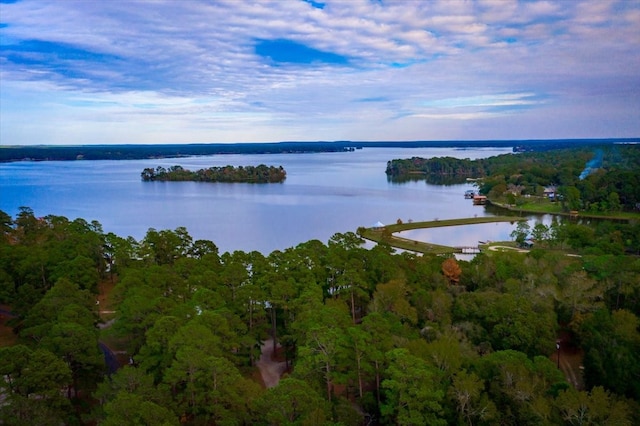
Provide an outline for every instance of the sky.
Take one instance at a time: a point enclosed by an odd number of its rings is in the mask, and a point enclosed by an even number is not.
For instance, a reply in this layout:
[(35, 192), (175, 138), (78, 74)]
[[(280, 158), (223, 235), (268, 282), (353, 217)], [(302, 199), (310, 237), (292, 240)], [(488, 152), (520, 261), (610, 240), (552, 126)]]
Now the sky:
[(640, 0), (544, 1), (490, 0), (271, 0), (257, 1), (229, 0), (0, 0), (0, 145), (65, 144), (139, 144), (354, 140), (365, 141), (529, 139), (640, 137)]

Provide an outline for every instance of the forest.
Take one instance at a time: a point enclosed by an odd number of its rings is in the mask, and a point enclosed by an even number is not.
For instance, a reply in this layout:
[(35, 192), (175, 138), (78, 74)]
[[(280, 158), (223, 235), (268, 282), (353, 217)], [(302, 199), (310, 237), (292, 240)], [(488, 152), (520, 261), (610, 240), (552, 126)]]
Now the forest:
[(640, 145), (630, 144), (591, 146), (568, 149), (554, 149), (541, 152), (525, 152), (514, 154), (507, 154), (474, 160), (448, 157), (397, 159), (388, 162), (386, 172), (391, 181), (400, 181), (412, 179), (424, 179), (430, 183), (445, 184), (462, 183), (467, 178), (478, 179), (479, 192), (491, 199), (505, 200), (512, 204), (527, 201), (525, 197), (542, 196), (546, 188), (555, 188), (564, 211), (581, 210), (595, 212), (640, 211)]
[(221, 167), (213, 167), (192, 171), (185, 169), (177, 164), (166, 169), (160, 166), (156, 168), (145, 168), (141, 173), (141, 179), (144, 181), (185, 181), (208, 182), (225, 182), (229, 183), (233, 182), (256, 183), (282, 183), (286, 178), (286, 172), (282, 166), (277, 167), (261, 164), (257, 166), (242, 166), (236, 167), (229, 165)]
[[(640, 393), (640, 225), (632, 222), (556, 222), (551, 228), (516, 229), (513, 234), (537, 232), (540, 243), (530, 252), (485, 252), (466, 262), (451, 256), (401, 254), (382, 244), (366, 249), (357, 233), (337, 233), (327, 242), (313, 240), (267, 254), (240, 251), (220, 253), (214, 242), (193, 239), (185, 228), (163, 230), (149, 229), (142, 240), (105, 233), (100, 223), (51, 215), (40, 217), (24, 206), (14, 218), (0, 211), (0, 301), (6, 329), (0, 336), (0, 419), (7, 425), (151, 424), (156, 425), (279, 425), (283, 424), (372, 425), (627, 425), (638, 424)], [(256, 367), (265, 342), (288, 368), (276, 386), (266, 388)]]

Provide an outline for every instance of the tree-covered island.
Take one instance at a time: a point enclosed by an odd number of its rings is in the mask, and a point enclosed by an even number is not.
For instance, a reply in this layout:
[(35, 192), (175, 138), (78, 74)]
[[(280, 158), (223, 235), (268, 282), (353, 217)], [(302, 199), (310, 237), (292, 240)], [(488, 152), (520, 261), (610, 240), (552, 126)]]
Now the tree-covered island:
[(236, 167), (229, 165), (221, 167), (213, 167), (192, 171), (185, 169), (181, 166), (177, 165), (172, 166), (167, 169), (160, 166), (156, 168), (145, 168), (141, 174), (142, 181), (185, 181), (212, 182), (274, 183), (282, 183), (286, 178), (286, 172), (282, 166), (277, 167), (261, 164), (257, 166), (240, 166)]
[(491, 201), (523, 210), (556, 213), (578, 211), (582, 214), (618, 216), (640, 211), (640, 146), (632, 144), (597, 146), (502, 155), (473, 160), (448, 157), (396, 159), (387, 162), (386, 175), (393, 181), (424, 179), (429, 183), (463, 183), (467, 178), (477, 179), (479, 193), (488, 196)]

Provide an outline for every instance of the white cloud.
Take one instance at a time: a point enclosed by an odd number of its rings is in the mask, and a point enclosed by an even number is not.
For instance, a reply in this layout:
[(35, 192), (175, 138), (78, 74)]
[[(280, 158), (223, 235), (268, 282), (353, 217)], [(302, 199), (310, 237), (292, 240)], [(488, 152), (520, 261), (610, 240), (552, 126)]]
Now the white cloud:
[[(557, 133), (584, 132), (586, 111), (579, 107), (591, 95), (600, 107), (603, 121), (619, 122), (614, 135), (608, 125), (593, 137), (636, 135), (640, 132), (640, 117), (621, 116), (620, 102), (630, 111), (640, 111), (640, 76), (640, 3), (625, 1), (520, 2), (515, 0), (374, 2), (368, 0), (328, 1), (322, 10), (302, 1), (269, 0), (254, 2), (230, 0), (177, 2), (170, 0), (145, 1), (25, 0), (12, 4), (2, 4), (2, 32), (0, 143), (42, 143), (57, 122), (61, 140), (87, 144), (91, 132), (109, 135), (110, 142), (132, 142), (129, 138), (151, 142), (311, 139), (377, 139), (426, 139), (446, 136), (476, 138), (470, 127), (451, 129), (451, 122), (480, 123), (488, 119), (495, 134), (513, 133), (512, 138), (538, 137), (539, 127), (525, 124), (528, 116), (535, 123), (545, 114), (557, 114), (552, 105), (564, 105), (567, 130)], [(347, 64), (278, 64), (254, 53), (255, 40), (292, 40), (314, 49), (347, 57)], [(43, 124), (28, 130), (13, 123), (34, 122), (35, 110)], [(35, 40), (51, 44), (28, 48), (16, 44)], [(517, 128), (509, 123), (515, 115), (522, 124)], [(118, 122), (118, 130), (99, 127)], [(460, 102), (454, 113), (450, 104)]]
[(446, 108), (473, 107), (487, 107), (532, 105), (539, 104), (540, 101), (530, 99), (536, 95), (532, 93), (516, 93), (514, 94), (507, 94), (485, 95), (466, 97), (460, 97), (444, 99), (439, 99), (423, 103), (424, 106)]

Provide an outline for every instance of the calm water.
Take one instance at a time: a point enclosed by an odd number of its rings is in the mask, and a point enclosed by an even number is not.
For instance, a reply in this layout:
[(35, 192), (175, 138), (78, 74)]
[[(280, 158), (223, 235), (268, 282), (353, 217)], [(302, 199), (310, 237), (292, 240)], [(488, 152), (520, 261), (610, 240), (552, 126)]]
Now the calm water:
[[(483, 207), (475, 206), (462, 196), (471, 185), (434, 186), (419, 182), (396, 184), (388, 182), (385, 174), (386, 162), (395, 158), (450, 156), (461, 158), (480, 158), (506, 153), (508, 149), (482, 149), (462, 150), (450, 148), (367, 148), (353, 152), (301, 154), (231, 155), (152, 160), (52, 162), (24, 162), (0, 164), (0, 209), (15, 217), (20, 206), (30, 206), (37, 216), (55, 215), (99, 221), (106, 232), (142, 239), (149, 228), (160, 230), (185, 226), (194, 239), (209, 239), (219, 246), (221, 252), (238, 250), (247, 251), (257, 250), (267, 254), (276, 249), (281, 250), (316, 238), (325, 243), (336, 232), (356, 231), (359, 226), (370, 227), (376, 222), (395, 223), (397, 219), (417, 221), (492, 215)], [(146, 167), (179, 165), (194, 170), (206, 167), (228, 165), (257, 165), (261, 163), (284, 167), (289, 175), (283, 184), (235, 184), (180, 182), (141, 182), (139, 173)], [(450, 245), (475, 245), (480, 240), (504, 240), (515, 227), (509, 224), (492, 224), (407, 232), (404, 236)]]

